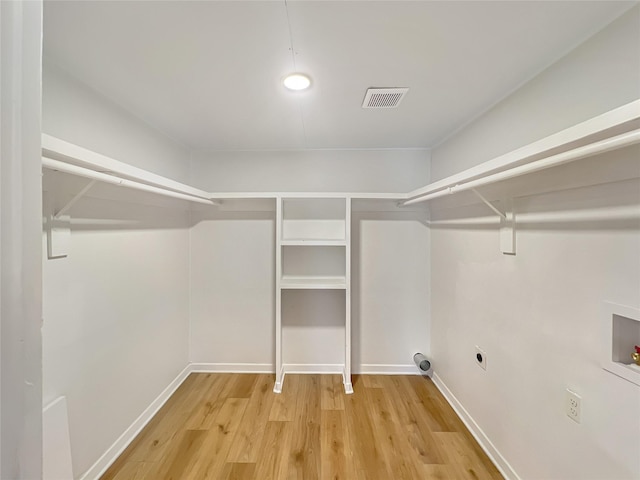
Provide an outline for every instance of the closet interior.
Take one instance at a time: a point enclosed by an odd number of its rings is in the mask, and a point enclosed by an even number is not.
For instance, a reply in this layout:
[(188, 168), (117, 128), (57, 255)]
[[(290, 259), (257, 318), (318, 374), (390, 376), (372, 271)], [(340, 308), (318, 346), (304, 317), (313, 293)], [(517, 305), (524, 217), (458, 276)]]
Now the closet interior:
[[(406, 66), (422, 62), (415, 55), (381, 69), (359, 61), (358, 94), (377, 83), (410, 87), (396, 110), (362, 108), (360, 97), (343, 113), (355, 126), (347, 133), (332, 94), (344, 100), (340, 85), (323, 78), (332, 53), (338, 69), (350, 57), (317, 28), (337, 28), (336, 39), (358, 43), (357, 27), (377, 39), (366, 22), (347, 27), (334, 19), (355, 20), (368, 6), (349, 1), (323, 7), (323, 2), (288, 2), (290, 10), (278, 2), (133, 2), (127, 18), (127, 2), (52, 2), (44, 6), (44, 52), (42, 112), (43, 262), (43, 389), (45, 456), (53, 451), (75, 478), (98, 479), (192, 372), (272, 373), (274, 396), (286, 391), (289, 374), (340, 374), (345, 395), (358, 395), (355, 379), (362, 375), (421, 375), (412, 355), (422, 351), (434, 366), (428, 375), (506, 478), (638, 477), (640, 373), (626, 351), (640, 342), (640, 50), (640, 7), (633, 2), (524, 2), (519, 6), (479, 2), (505, 23), (536, 13), (530, 22), (559, 31), (554, 15), (575, 19), (575, 24), (529, 53), (537, 56), (499, 93), (466, 108), (447, 96), (448, 109), (423, 97), (422, 89), (447, 89)], [(398, 25), (407, 24), (407, 39), (430, 26), (429, 18), (472, 20), (477, 7), (461, 2), (378, 2), (371, 6), (379, 33), (400, 52)], [(235, 100), (220, 90), (233, 84), (230, 73), (207, 66), (172, 50), (233, 36), (229, 24), (260, 15), (252, 40), (239, 40), (240, 61), (216, 43), (211, 61), (248, 76), (245, 60), (278, 77), (265, 91), (241, 83), (247, 97)], [(290, 65), (291, 57), (313, 75), (309, 94), (284, 91), (278, 79)], [(457, 114), (453, 120), (442, 113), (443, 131), (426, 117), (422, 143), (413, 142), (415, 120), (432, 115), (428, 107)], [(212, 84), (198, 107), (184, 78), (200, 74)], [(582, 426), (566, 417), (566, 390), (582, 395)], [(107, 26), (122, 24), (122, 38), (109, 38), (110, 46), (98, 46), (101, 17)], [(183, 44), (172, 44), (179, 21), (190, 22), (194, 34)], [(129, 53), (125, 53), (135, 27), (148, 15), (150, 25)], [(118, 52), (108, 79), (93, 57)], [(266, 121), (249, 109), (289, 102)], [(506, 27), (491, 38), (496, 50), (510, 50), (497, 40), (519, 36)], [(223, 34), (208, 33), (202, 15), (220, 15), (213, 23)], [(424, 36), (415, 51), (438, 58)], [(244, 43), (255, 44), (264, 35), (257, 56), (249, 58)], [(217, 129), (208, 126), (214, 104), (219, 106)], [(259, 55), (283, 45), (287, 51), (269, 58)], [(457, 76), (472, 76), (479, 63), (465, 57), (471, 69)], [(477, 86), (483, 89), (492, 77), (482, 74)], [(289, 33), (300, 43), (289, 53)], [(265, 64), (283, 56), (277, 69)], [(174, 118), (166, 113), (183, 101)], [(394, 34), (383, 33), (387, 21)]]

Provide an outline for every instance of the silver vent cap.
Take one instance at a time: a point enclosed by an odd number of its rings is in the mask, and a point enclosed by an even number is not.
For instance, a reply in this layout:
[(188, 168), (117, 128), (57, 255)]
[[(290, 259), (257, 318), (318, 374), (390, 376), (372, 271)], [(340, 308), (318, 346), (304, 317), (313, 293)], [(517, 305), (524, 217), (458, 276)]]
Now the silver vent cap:
[(362, 108), (396, 108), (400, 103), (410, 88), (369, 88), (366, 93), (362, 106)]

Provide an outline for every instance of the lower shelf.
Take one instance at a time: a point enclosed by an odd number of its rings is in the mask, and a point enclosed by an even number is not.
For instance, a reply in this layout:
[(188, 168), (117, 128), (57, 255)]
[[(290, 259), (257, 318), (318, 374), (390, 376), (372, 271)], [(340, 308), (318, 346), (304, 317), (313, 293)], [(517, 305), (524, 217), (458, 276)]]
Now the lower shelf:
[(354, 394), (353, 385), (351, 381), (351, 374), (347, 374), (347, 370), (344, 365), (283, 365), (282, 369), (276, 373), (276, 383), (275, 381), (273, 392), (278, 394), (282, 393), (285, 376), (287, 373), (300, 374), (341, 374), (342, 376), (345, 394)]
[(346, 289), (346, 277), (342, 276), (335, 277), (321, 276), (283, 276), (280, 283), (281, 289)]

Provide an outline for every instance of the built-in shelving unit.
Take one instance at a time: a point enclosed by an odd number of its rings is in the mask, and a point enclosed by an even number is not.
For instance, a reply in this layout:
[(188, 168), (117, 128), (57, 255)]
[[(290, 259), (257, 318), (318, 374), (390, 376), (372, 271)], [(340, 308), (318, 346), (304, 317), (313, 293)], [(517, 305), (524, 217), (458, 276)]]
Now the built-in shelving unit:
[(345, 324), (343, 381), (346, 393), (352, 393), (351, 374), (351, 344), (350, 259), (351, 254), (350, 237), (351, 209), (351, 198), (347, 196), (339, 197), (332, 196), (326, 197), (319, 194), (315, 196), (295, 197), (284, 196), (276, 198), (276, 380), (273, 392), (281, 393), (287, 368), (283, 361), (283, 337), (282, 298), (287, 290), (343, 290), (345, 297)]

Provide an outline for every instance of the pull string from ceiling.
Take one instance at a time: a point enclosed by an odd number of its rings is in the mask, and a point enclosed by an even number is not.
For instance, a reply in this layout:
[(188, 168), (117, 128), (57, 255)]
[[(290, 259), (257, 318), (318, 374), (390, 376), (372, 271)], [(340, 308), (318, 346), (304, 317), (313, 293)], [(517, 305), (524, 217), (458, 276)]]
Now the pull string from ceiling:
[(292, 33), (290, 17), (288, 9), (288, 5), (287, 0), (284, 0), (285, 9), (289, 36), (290, 45), (290, 49), (294, 71), (297, 72), (297, 68), (296, 61), (295, 57), (296, 55), (294, 47), (293, 35)]
[[(290, 17), (288, 9), (288, 4), (287, 0), (284, 0), (285, 11), (286, 15), (289, 36), (290, 48), (291, 55), (293, 67), (294, 72), (297, 72), (296, 53), (294, 46), (293, 34), (292, 31)], [(303, 133), (304, 145), (306, 149), (308, 146), (306, 129), (302, 107), (300, 100), (300, 98), (296, 98), (296, 102), (298, 107), (300, 118), (301, 125)]]

